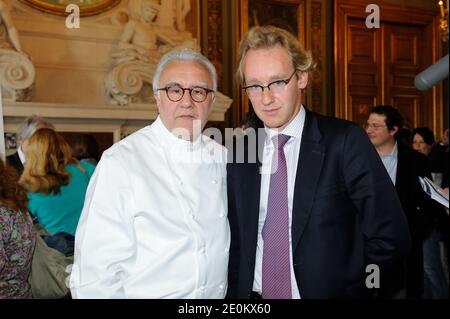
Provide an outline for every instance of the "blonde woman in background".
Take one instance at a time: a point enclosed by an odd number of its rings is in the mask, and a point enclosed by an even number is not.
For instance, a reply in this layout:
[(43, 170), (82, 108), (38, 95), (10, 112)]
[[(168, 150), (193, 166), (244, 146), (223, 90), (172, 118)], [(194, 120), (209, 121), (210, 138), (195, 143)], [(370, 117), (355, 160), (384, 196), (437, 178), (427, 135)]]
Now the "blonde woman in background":
[(43, 128), (36, 131), (30, 139), (26, 151), (27, 160), (23, 174), (19, 182), (27, 189), (29, 201), (28, 206), (29, 212), (53, 235), (60, 233), (66, 233), (74, 236), (83, 205), (86, 191), (89, 181), (95, 167), (88, 163), (81, 163), (73, 157), (69, 144), (53, 129)]

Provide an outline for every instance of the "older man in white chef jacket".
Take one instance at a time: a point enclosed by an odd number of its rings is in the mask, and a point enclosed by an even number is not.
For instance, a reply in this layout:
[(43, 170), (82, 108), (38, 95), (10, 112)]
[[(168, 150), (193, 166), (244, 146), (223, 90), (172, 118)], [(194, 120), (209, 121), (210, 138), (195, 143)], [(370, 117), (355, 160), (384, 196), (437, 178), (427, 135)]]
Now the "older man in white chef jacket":
[(166, 54), (157, 65), (153, 80), (153, 89), (160, 116), (153, 123), (114, 145), (103, 154), (89, 185), (83, 210), (76, 234), (75, 261), (70, 279), (72, 298), (223, 298), (226, 294), (230, 235), (227, 216), (226, 167), (226, 149), (201, 133), (209, 115), (217, 88), (217, 75), (214, 67), (204, 56), (191, 50), (187, 49)]

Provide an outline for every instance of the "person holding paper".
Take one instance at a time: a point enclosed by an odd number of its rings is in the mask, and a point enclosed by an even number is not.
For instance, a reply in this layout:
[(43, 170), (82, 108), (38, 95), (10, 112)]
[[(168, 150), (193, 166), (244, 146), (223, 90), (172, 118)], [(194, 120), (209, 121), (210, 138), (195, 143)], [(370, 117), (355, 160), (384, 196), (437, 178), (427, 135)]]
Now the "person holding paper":
[[(440, 240), (441, 236), (440, 232), (441, 224), (448, 228), (448, 219), (442, 206), (435, 205), (435, 209), (426, 213), (431, 214), (432, 222), (431, 228), (423, 243), (424, 265), (424, 299), (446, 299), (449, 295), (449, 288), (448, 283), (445, 277), (441, 261), (440, 244)], [(413, 139), (412, 148), (417, 151), (425, 155), (429, 160), (430, 166), (432, 170), (433, 181), (438, 188), (442, 185), (443, 169), (445, 154), (440, 153), (435, 146), (435, 141), (434, 134), (428, 127), (419, 127), (413, 130)]]

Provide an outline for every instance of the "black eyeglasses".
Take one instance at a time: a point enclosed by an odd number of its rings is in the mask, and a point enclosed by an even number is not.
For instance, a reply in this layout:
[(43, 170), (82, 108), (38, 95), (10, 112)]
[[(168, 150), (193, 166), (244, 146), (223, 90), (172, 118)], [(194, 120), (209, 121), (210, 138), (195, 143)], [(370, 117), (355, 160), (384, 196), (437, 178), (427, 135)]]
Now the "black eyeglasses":
[(250, 98), (255, 97), (261, 96), (264, 91), (266, 88), (270, 91), (276, 93), (278, 93), (282, 91), (287, 85), (295, 74), (296, 74), (298, 70), (294, 70), (294, 71), (291, 76), (287, 79), (280, 80), (274, 81), (270, 83), (266, 86), (259, 85), (257, 84), (248, 86), (243, 88), (243, 90), (245, 90), (247, 94)]
[(167, 96), (170, 101), (174, 102), (178, 102), (183, 98), (185, 91), (188, 91), (192, 100), (199, 103), (205, 101), (209, 93), (215, 92), (214, 90), (206, 89), (208, 88), (199, 87), (187, 88), (183, 88), (177, 85), (168, 87), (162, 88), (157, 89), (157, 91), (166, 91)]
[(380, 124), (374, 123), (366, 123), (363, 125), (364, 129), (368, 130), (369, 129), (377, 130), (383, 127), (387, 127), (387, 125)]

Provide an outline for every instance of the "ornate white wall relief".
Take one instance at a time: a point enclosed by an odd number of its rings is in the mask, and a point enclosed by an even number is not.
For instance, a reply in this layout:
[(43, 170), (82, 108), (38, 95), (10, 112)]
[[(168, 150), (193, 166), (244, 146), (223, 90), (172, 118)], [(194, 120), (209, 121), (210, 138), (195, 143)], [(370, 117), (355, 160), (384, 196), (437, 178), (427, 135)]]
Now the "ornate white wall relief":
[(161, 5), (157, 1), (147, 0), (134, 0), (129, 3), (129, 20), (125, 25), (117, 46), (112, 53), (112, 69), (108, 74), (105, 80), (106, 91), (110, 104), (127, 105), (131, 103), (144, 103), (153, 101), (151, 83), (156, 65), (162, 55), (171, 50), (186, 47), (198, 50), (197, 43), (190, 33), (177, 30), (174, 25), (185, 26), (181, 21), (176, 25), (175, 17), (168, 16), (164, 21), (169, 21), (171, 25), (158, 25), (156, 21), (161, 13), (171, 13), (173, 1), (163, 1)]
[(10, 13), (10, 8), (1, 0), (0, 1), (0, 85), (5, 99), (16, 101), (25, 101), (30, 100), (35, 76), (35, 70), (33, 65), (27, 54), (22, 51), (17, 30), (13, 23)]

